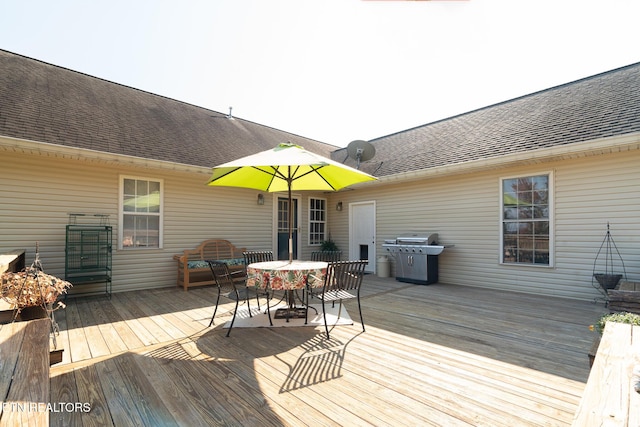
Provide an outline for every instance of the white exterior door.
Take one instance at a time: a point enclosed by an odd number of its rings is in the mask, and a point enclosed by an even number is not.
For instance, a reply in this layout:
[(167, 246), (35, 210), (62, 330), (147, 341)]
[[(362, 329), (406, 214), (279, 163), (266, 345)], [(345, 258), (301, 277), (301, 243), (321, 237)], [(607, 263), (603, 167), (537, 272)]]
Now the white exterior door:
[(349, 259), (355, 260), (360, 259), (368, 259), (368, 263), (365, 270), (369, 272), (375, 272), (376, 252), (375, 201), (365, 202), (351, 203), (349, 206), (349, 228), (350, 232), (349, 241)]

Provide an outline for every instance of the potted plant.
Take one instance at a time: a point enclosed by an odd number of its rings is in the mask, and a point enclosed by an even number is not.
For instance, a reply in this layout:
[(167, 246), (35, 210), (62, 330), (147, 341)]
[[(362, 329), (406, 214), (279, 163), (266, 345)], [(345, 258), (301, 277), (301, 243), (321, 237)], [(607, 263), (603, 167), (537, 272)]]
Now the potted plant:
[(318, 261), (333, 262), (340, 261), (341, 257), (341, 252), (333, 240), (329, 239), (322, 241), (320, 247), (320, 251), (314, 252), (312, 254), (312, 259)]
[(608, 321), (630, 324), (640, 326), (640, 315), (638, 314), (626, 312), (618, 312), (614, 313), (611, 313), (601, 316), (597, 323), (593, 325), (590, 325), (590, 330), (598, 332), (601, 337), (604, 330), (605, 326)]
[(339, 250), (336, 244), (333, 240), (329, 239), (321, 242), (320, 250), (323, 252), (332, 252), (337, 251)]

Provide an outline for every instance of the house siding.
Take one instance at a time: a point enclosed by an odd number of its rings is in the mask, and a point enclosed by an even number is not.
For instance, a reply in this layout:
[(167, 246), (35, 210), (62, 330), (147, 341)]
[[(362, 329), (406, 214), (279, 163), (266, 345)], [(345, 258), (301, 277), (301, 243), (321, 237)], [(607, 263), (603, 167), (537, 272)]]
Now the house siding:
[[(212, 187), (206, 185), (210, 170), (202, 167), (202, 173), (190, 173), (141, 167), (124, 166), (105, 161), (74, 158), (62, 155), (42, 154), (11, 150), (0, 151), (0, 253), (15, 249), (27, 249), (27, 263), (33, 262), (37, 241), (45, 272), (64, 279), (65, 228), (68, 223), (68, 213), (109, 214), (109, 223), (113, 228), (113, 292), (170, 286), (176, 286), (177, 267), (173, 256), (198, 246), (203, 240), (215, 238), (230, 240), (237, 247), (252, 250), (275, 250), (273, 236), (275, 223), (273, 217), (275, 196), (265, 194), (265, 205), (256, 205), (258, 191), (238, 188)], [(159, 249), (118, 249), (119, 181), (124, 176), (164, 181), (163, 206), (163, 247)], [(308, 245), (308, 197), (326, 197), (318, 193), (306, 192), (300, 195), (300, 230), (302, 239), (299, 252), (302, 259), (309, 259), (311, 251), (318, 247)], [(104, 287), (83, 285), (82, 291), (100, 290)], [(80, 219), (81, 223), (88, 223), (88, 219)]]
[[(441, 243), (454, 245), (439, 257), (440, 282), (527, 292), (582, 299), (595, 299), (601, 295), (592, 285), (594, 262), (609, 223), (612, 235), (624, 261), (628, 280), (640, 280), (640, 150), (625, 151), (479, 172), (438, 177), (403, 183), (379, 183), (346, 191), (324, 194), (300, 193), (302, 243), (299, 258), (308, 259), (313, 248), (307, 244), (308, 222), (308, 197), (327, 197), (328, 232), (347, 258), (349, 252), (348, 203), (376, 200), (376, 219), (377, 255), (384, 255), (383, 241), (409, 231), (430, 231), (439, 233)], [(247, 249), (268, 249), (273, 247), (273, 195), (266, 195), (264, 206), (256, 205), (257, 191), (232, 188), (217, 188), (205, 186), (209, 171), (193, 173), (127, 166), (106, 162), (7, 150), (0, 154), (0, 252), (23, 248), (27, 250), (27, 262), (32, 262), (37, 241), (45, 272), (64, 278), (65, 225), (71, 212), (109, 214), (114, 231), (114, 249), (117, 244), (119, 181), (121, 175), (164, 180), (164, 244), (161, 250), (113, 250), (113, 292), (176, 285), (176, 267), (173, 255), (195, 247), (206, 238), (222, 238)], [(554, 267), (543, 267), (500, 265), (500, 178), (536, 174), (553, 172)], [(344, 211), (335, 211), (337, 201), (343, 201)]]
[[(205, 185), (209, 173), (205, 170), (200, 174), (120, 166), (98, 161), (65, 158), (59, 156), (34, 154), (16, 151), (1, 151), (0, 157), (0, 253), (14, 249), (27, 249), (27, 264), (34, 260), (36, 241), (39, 245), (40, 258), (47, 273), (64, 278), (65, 231), (69, 213), (108, 214), (110, 223), (113, 227), (113, 292), (176, 285), (176, 265), (173, 255), (195, 247), (205, 239), (214, 238), (229, 239), (235, 246), (260, 249), (271, 248), (272, 240), (271, 215), (271, 198), (265, 197), (265, 206), (256, 206), (256, 190), (210, 187)], [(164, 180), (164, 244), (162, 249), (117, 250), (119, 180), (122, 175)], [(94, 289), (84, 286), (83, 291)]]
[[(625, 264), (627, 276), (630, 280), (640, 280), (640, 150), (547, 162), (472, 173), (431, 178), (402, 184), (382, 183), (332, 195), (329, 206), (341, 200), (346, 208), (352, 202), (375, 200), (377, 208), (377, 254), (382, 255), (387, 253), (381, 246), (384, 241), (409, 231), (430, 231), (439, 233), (440, 243), (456, 246), (445, 250), (439, 257), (439, 282), (543, 294), (580, 299), (594, 299), (602, 296), (592, 285), (592, 275), (596, 256), (606, 232), (607, 223), (611, 224), (611, 232)], [(553, 190), (554, 266), (546, 267), (500, 264), (500, 178), (551, 172), (554, 180)], [(348, 216), (346, 210), (330, 213), (331, 228), (341, 248), (348, 249)], [(396, 271), (392, 262), (392, 274)]]
[[(328, 199), (328, 232), (347, 258), (349, 251), (349, 204), (375, 200), (377, 255), (383, 254), (382, 241), (413, 229), (438, 232), (442, 243), (455, 245), (440, 256), (440, 281), (585, 299), (601, 297), (592, 284), (593, 263), (609, 223), (630, 280), (640, 280), (639, 181), (640, 167), (640, 63), (624, 67), (372, 140), (377, 156), (359, 166), (381, 180), (336, 193), (316, 194)], [(291, 141), (312, 151), (355, 166), (343, 149), (238, 118), (99, 79), (0, 50), (0, 89), (3, 101), (0, 107), (0, 251), (25, 248), (30, 261), (37, 241), (47, 273), (64, 274), (64, 232), (69, 212), (110, 214), (117, 249), (119, 182), (121, 174), (164, 181), (163, 248), (154, 250), (115, 250), (114, 261), (114, 291), (172, 285), (175, 281), (175, 263), (171, 256), (208, 238), (226, 238), (239, 247), (274, 250), (274, 197), (265, 197), (265, 205), (256, 205), (257, 191), (206, 187), (210, 167)], [(500, 178), (545, 173), (553, 176), (553, 264), (549, 267), (500, 265)], [(308, 258), (314, 248), (308, 245), (308, 199), (313, 193), (300, 194), (300, 258)], [(341, 213), (334, 209), (338, 200), (344, 204)]]

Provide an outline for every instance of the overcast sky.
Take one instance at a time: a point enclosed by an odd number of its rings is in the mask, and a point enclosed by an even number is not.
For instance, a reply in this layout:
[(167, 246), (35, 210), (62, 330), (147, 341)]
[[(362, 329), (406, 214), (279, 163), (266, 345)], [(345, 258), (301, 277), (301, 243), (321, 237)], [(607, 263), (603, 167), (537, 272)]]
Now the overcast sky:
[(640, 61), (638, 26), (640, 0), (532, 0), (406, 1), (322, 0), (109, 0), (0, 0), (0, 48), (87, 74), (224, 113), (232, 107), (235, 116), (342, 147), (356, 139), (369, 140)]

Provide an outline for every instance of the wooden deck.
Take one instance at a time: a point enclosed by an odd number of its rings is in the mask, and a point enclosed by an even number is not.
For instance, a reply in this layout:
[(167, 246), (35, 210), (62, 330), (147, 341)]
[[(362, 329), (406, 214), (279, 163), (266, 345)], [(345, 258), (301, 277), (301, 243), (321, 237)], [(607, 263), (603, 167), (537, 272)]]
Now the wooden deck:
[(367, 331), (362, 333), (354, 301), (346, 305), (356, 324), (336, 327), (327, 342), (321, 328), (233, 329), (228, 339), (222, 326), (228, 315), (217, 317), (215, 327), (207, 328), (212, 313), (214, 288), (189, 289), (170, 288), (114, 294), (110, 300), (104, 297), (69, 300), (67, 308), (56, 314), (61, 330), (57, 344), (65, 348), (63, 362), (51, 367), (51, 402), (73, 402), (80, 409), (50, 413), (50, 426), (96, 425), (195, 426), (227, 425), (248, 426), (432, 425), (437, 426), (570, 426), (589, 374), (588, 353), (595, 334), (587, 329), (606, 309), (599, 304), (441, 284), (425, 286), (407, 284), (368, 275), (364, 281), (362, 304)]

